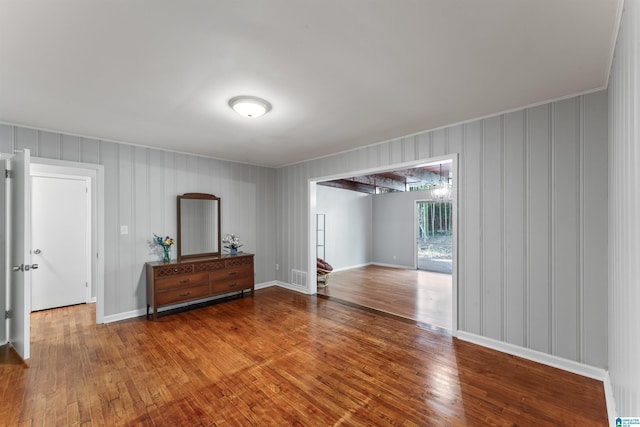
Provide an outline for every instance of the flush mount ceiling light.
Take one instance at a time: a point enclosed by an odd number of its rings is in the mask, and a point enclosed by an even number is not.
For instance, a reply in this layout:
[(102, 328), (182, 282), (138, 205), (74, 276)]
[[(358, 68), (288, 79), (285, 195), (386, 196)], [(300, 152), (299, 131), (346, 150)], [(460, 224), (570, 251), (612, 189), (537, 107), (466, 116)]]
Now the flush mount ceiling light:
[(251, 96), (237, 96), (229, 100), (229, 106), (236, 112), (242, 116), (249, 118), (258, 118), (270, 111), (272, 107), (270, 103), (263, 99)]

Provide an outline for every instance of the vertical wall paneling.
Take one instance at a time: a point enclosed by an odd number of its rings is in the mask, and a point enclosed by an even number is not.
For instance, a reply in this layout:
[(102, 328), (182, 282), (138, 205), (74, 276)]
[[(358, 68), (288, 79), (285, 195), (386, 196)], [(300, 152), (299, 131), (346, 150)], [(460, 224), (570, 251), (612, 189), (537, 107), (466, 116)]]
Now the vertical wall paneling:
[(104, 187), (104, 195), (105, 205), (104, 209), (105, 227), (105, 249), (104, 258), (105, 272), (104, 285), (105, 289), (104, 296), (104, 311), (105, 315), (120, 313), (119, 305), (120, 287), (116, 285), (118, 283), (119, 259), (119, 222), (118, 173), (117, 150), (117, 145), (109, 142), (103, 142), (100, 147), (100, 153), (101, 163), (104, 167), (105, 180)]
[(43, 131), (38, 131), (38, 156), (47, 158), (56, 159), (60, 159), (60, 145), (61, 135), (55, 133)]
[(483, 123), (479, 121), (470, 123), (465, 125), (464, 164), (465, 181), (459, 191), (459, 198), (463, 199), (465, 210), (462, 214), (464, 223), (464, 235), (467, 245), (463, 248), (465, 263), (458, 266), (459, 270), (464, 270), (465, 281), (462, 286), (465, 298), (464, 304), (465, 316), (464, 330), (478, 334), (483, 334), (483, 322), (482, 303), (484, 295), (484, 275), (482, 269), (483, 241), (482, 192), (482, 184), (483, 170), (482, 166), (483, 146)]
[[(608, 278), (608, 366), (617, 411), (615, 415), (633, 417), (640, 413), (640, 330), (640, 285), (640, 215), (640, 149), (639, 145), (640, 83), (640, 1), (630, 0), (625, 2), (609, 83), (609, 153), (608, 184), (609, 192), (608, 207), (609, 219), (608, 228), (609, 244), (608, 263), (609, 267)], [(595, 296), (594, 283), (588, 282), (585, 291), (585, 305)], [(593, 344), (589, 341), (585, 346), (587, 361), (593, 356), (588, 353)], [(585, 250), (585, 258), (590, 261), (595, 254)], [(585, 115), (594, 114), (593, 110), (585, 107)], [(593, 218), (585, 217), (586, 224), (592, 224)], [(589, 201), (590, 206), (596, 205), (593, 201)], [(587, 163), (592, 159), (587, 154)]]
[(28, 149), (31, 151), (31, 155), (35, 157), (39, 156), (37, 144), (37, 131), (33, 129), (17, 127), (14, 130), (14, 146), (16, 150)]
[(503, 157), (504, 171), (503, 175), (504, 185), (504, 266), (505, 304), (504, 311), (504, 337), (507, 342), (521, 346), (525, 346), (526, 306), (526, 225), (526, 179), (525, 115), (523, 111), (506, 114), (504, 122), (504, 134)]
[[(131, 186), (133, 190), (132, 199), (132, 225), (129, 230), (132, 241), (133, 257), (134, 261), (131, 282), (136, 287), (131, 291), (136, 298), (130, 310), (146, 306), (146, 272), (144, 268), (144, 263), (148, 260), (147, 253), (151, 240), (149, 236), (149, 201), (151, 190), (149, 180), (150, 161), (149, 156), (149, 149), (141, 147), (134, 147), (133, 154), (133, 181)], [(175, 253), (172, 253), (172, 257), (175, 257)]]
[(86, 163), (91, 163), (95, 164), (99, 163), (99, 143), (97, 140), (85, 138), (81, 138), (80, 145), (80, 161)]
[[(132, 282), (134, 267), (130, 261), (133, 257), (134, 253), (133, 246), (135, 240), (132, 234), (134, 226), (133, 222), (134, 214), (133, 210), (134, 204), (133, 179), (134, 174), (133, 157), (134, 147), (126, 145), (118, 145), (116, 151), (118, 181), (117, 191), (118, 197), (118, 223), (115, 231), (118, 233), (118, 265), (117, 278), (118, 282), (124, 284), (120, 289), (122, 292), (118, 299), (118, 311), (125, 312), (134, 309), (134, 300), (135, 294), (132, 289), (136, 285)], [(123, 225), (129, 228), (129, 234), (122, 234), (120, 229)]]
[(80, 161), (80, 137), (74, 136), (65, 135), (61, 135), (60, 150), (60, 159), (70, 161)]
[(550, 129), (549, 116), (550, 104), (529, 109), (529, 162), (527, 166), (529, 171), (529, 227), (530, 231), (528, 252), (530, 265), (528, 311), (531, 325), (536, 325), (529, 328), (529, 344), (531, 348), (544, 352), (550, 352), (549, 335), (551, 321), (550, 292), (550, 259), (551, 245), (549, 239), (551, 229), (549, 216), (550, 208), (549, 198), (550, 192)]
[(445, 129), (440, 129), (433, 132), (432, 143), (432, 148), (431, 157), (436, 157), (441, 156), (446, 154), (446, 138)]
[(579, 314), (579, 303), (580, 299), (578, 270), (579, 264), (579, 226), (580, 222), (579, 209), (579, 176), (580, 172), (579, 161), (580, 152), (579, 139), (579, 99), (574, 98), (557, 103), (555, 108), (553, 156), (554, 180), (553, 222), (554, 226), (553, 238), (554, 258), (553, 272), (554, 294), (554, 329), (553, 333), (555, 354), (571, 360), (579, 360), (577, 351), (579, 343), (577, 319)]
[(14, 128), (13, 126), (0, 123), (0, 153), (4, 153), (9, 154), (13, 153), (14, 145), (14, 138), (13, 136), (14, 132)]
[(584, 160), (581, 171), (583, 192), (582, 205), (584, 228), (581, 241), (584, 258), (581, 264), (581, 274), (584, 306), (581, 324), (582, 361), (593, 366), (606, 366), (607, 353), (603, 349), (607, 346), (598, 337), (607, 336), (607, 323), (600, 320), (607, 317), (607, 305), (603, 303), (607, 298), (607, 281), (608, 269), (602, 268), (594, 269), (589, 266), (604, 265), (608, 235), (606, 222), (608, 206), (607, 189), (608, 178), (607, 151), (607, 92), (600, 92), (584, 96), (584, 123), (582, 135), (583, 143), (582, 156)]
[[(146, 307), (144, 261), (160, 259), (161, 254), (151, 241), (152, 232), (176, 237), (176, 194), (188, 192), (205, 192), (222, 196), (223, 222), (230, 221), (236, 232), (245, 237), (248, 250), (255, 252), (257, 260), (265, 260), (256, 263), (256, 283), (272, 282), (275, 278), (276, 202), (276, 173), (273, 169), (247, 165), (158, 150), (0, 124), (0, 151), (10, 153), (15, 149), (30, 148), (40, 157), (104, 165), (104, 253), (98, 255), (104, 257), (104, 295), (97, 298), (102, 298), (106, 321)], [(128, 226), (128, 234), (121, 234), (121, 225)]]
[(502, 117), (495, 117), (484, 120), (482, 179), (481, 213), (483, 234), (482, 261), (483, 283), (482, 307), (484, 330), (482, 335), (499, 340), (503, 340), (503, 311), (504, 307), (503, 276), (503, 206), (503, 199), (502, 166), (503, 162), (502, 145)]
[(416, 160), (427, 159), (435, 153), (459, 153), (457, 264), (458, 294), (458, 329), (604, 368), (607, 366), (606, 310), (601, 297), (607, 286), (602, 280), (602, 261), (607, 252), (606, 240), (595, 243), (600, 234), (590, 230), (594, 225), (606, 223), (606, 190), (601, 183), (605, 153), (607, 102), (604, 91), (446, 128), (414, 135), (415, 145), (404, 138), (277, 169), (277, 217), (279, 270), (276, 275), (278, 281), (289, 282), (291, 269), (307, 271), (309, 229), (307, 181), (316, 177), (349, 173), (355, 164), (360, 170), (388, 165), (417, 156)]

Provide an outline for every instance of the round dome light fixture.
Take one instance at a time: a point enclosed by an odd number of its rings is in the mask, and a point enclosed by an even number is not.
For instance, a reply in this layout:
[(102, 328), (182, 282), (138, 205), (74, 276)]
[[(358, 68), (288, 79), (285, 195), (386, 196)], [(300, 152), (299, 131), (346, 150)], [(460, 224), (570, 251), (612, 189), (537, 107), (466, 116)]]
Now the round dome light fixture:
[(271, 110), (272, 106), (268, 101), (254, 96), (237, 96), (229, 100), (229, 106), (236, 112), (242, 116), (249, 118), (257, 118), (262, 116)]

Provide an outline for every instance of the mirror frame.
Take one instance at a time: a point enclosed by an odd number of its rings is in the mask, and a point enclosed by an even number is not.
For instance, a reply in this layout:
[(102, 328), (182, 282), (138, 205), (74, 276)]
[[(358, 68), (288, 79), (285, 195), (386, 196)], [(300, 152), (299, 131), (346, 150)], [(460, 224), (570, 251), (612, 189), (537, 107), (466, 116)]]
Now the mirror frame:
[[(180, 261), (184, 259), (202, 258), (209, 257), (220, 257), (222, 252), (221, 225), (221, 217), (220, 198), (215, 196), (215, 195), (203, 193), (187, 193), (177, 196), (177, 260)], [(218, 248), (217, 252), (200, 253), (183, 255), (181, 251), (182, 234), (181, 231), (182, 227), (181, 220), (181, 199), (198, 200), (208, 200), (217, 201), (217, 238)]]

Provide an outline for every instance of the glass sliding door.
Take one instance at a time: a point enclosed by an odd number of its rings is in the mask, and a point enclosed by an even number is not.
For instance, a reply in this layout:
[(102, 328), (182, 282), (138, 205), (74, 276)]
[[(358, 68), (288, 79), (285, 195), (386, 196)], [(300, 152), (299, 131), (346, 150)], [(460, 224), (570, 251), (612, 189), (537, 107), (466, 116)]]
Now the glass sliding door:
[(452, 273), (452, 201), (417, 201), (417, 240), (417, 269), (422, 270), (450, 274)]

